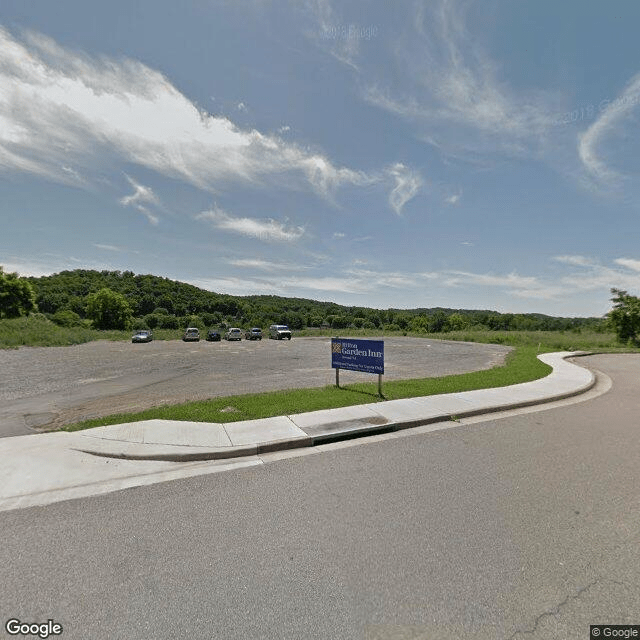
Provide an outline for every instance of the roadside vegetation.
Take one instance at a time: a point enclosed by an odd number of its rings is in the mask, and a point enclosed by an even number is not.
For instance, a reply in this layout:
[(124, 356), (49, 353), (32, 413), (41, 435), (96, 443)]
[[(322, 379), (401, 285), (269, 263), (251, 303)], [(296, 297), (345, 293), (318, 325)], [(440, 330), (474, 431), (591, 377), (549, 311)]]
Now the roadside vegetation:
[(293, 414), (317, 410), (371, 403), (383, 400), (389, 400), (504, 386), (532, 380), (549, 375), (551, 368), (536, 358), (536, 348), (522, 345), (507, 355), (506, 364), (487, 370), (435, 378), (427, 378), (384, 382), (383, 388), (384, 398), (377, 396), (377, 382), (348, 384), (337, 388), (333, 385), (320, 388), (298, 389), (223, 397), (209, 400), (159, 407), (131, 414), (117, 414), (98, 419), (85, 421), (64, 427), (68, 432), (104, 425), (155, 419), (213, 422), (223, 423)]
[[(0, 348), (73, 345), (96, 340), (130, 340), (133, 331), (152, 329), (155, 340), (178, 340), (186, 327), (226, 329), (230, 326), (267, 328), (271, 323), (288, 324), (296, 336), (406, 336), (502, 344), (514, 347), (504, 366), (473, 373), (437, 378), (384, 382), (385, 400), (502, 386), (533, 380), (547, 375), (549, 368), (536, 358), (537, 353), (556, 351), (587, 351), (591, 352), (640, 351), (640, 298), (613, 288), (613, 308), (605, 318), (560, 318), (537, 314), (513, 314), (482, 310), (429, 309), (385, 310), (342, 306), (334, 303), (272, 296), (228, 296), (205, 291), (191, 285), (149, 275), (136, 275), (131, 272), (75, 270), (40, 278), (21, 278), (16, 274), (6, 274), (0, 266)], [(72, 430), (113, 423), (157, 418), (217, 422), (239, 421), (377, 401), (376, 383), (363, 383), (344, 386), (234, 396), (174, 406), (165, 406), (130, 415), (116, 415), (67, 427)]]

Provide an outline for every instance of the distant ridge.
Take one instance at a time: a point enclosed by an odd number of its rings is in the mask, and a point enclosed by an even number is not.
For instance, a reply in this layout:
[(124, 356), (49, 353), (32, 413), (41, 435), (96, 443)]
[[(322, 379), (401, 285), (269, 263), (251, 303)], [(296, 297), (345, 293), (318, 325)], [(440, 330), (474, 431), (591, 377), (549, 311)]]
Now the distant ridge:
[(538, 313), (516, 314), (505, 314), (490, 310), (453, 309), (440, 307), (407, 309), (376, 309), (358, 306), (346, 306), (331, 302), (303, 298), (268, 295), (235, 296), (207, 291), (193, 285), (149, 274), (137, 275), (130, 271), (103, 271), (76, 269), (47, 276), (28, 278), (36, 290), (38, 308), (41, 313), (52, 315), (60, 311), (71, 311), (84, 318), (86, 296), (106, 287), (125, 295), (137, 319), (155, 315), (182, 318), (198, 316), (204, 326), (232, 322), (245, 325), (266, 326), (274, 322), (287, 324), (294, 329), (325, 326), (336, 328), (388, 328), (418, 331), (440, 331), (471, 327), (501, 330), (561, 330), (596, 325), (603, 321), (598, 318), (561, 318)]

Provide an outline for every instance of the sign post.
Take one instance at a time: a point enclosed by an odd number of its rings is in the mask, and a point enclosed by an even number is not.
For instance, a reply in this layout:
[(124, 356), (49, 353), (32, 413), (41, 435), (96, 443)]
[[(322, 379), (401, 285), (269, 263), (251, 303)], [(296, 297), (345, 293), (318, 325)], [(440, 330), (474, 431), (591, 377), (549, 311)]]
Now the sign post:
[(382, 398), (382, 376), (384, 372), (384, 341), (346, 338), (336, 338), (331, 340), (332, 354), (332, 367), (336, 369), (336, 386), (339, 387), (339, 369), (344, 369), (378, 374), (378, 393)]

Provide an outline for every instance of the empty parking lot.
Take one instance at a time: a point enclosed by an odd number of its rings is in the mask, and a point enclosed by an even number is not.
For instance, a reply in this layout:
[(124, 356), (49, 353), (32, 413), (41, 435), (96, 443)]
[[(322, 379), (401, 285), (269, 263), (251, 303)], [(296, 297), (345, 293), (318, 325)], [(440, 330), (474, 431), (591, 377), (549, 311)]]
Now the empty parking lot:
[[(122, 412), (142, 410), (157, 405), (238, 394), (292, 388), (316, 387), (334, 383), (336, 374), (331, 368), (330, 337), (295, 338), (291, 341), (209, 342), (156, 341), (144, 344), (100, 341), (70, 347), (26, 348), (0, 351), (0, 436), (34, 433), (33, 429), (54, 428), (84, 419)], [(509, 348), (498, 345), (468, 343), (404, 337), (385, 338), (385, 380), (441, 376), (489, 368), (502, 362)], [(341, 384), (357, 381), (374, 381), (375, 377), (363, 373), (341, 371)]]

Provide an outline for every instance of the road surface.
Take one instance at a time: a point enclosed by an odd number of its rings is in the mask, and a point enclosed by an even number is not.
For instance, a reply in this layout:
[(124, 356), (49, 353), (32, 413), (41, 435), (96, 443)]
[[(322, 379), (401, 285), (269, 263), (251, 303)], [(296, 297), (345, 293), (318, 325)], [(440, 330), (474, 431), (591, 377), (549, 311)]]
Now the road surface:
[(399, 432), (367, 441), (340, 442), (324, 453), (288, 452), (266, 455), (267, 464), (40, 507), (0, 513), (0, 611), (4, 619), (43, 622), (50, 618), (64, 626), (63, 638), (356, 639), (587, 639), (591, 623), (640, 623), (640, 430), (638, 404), (640, 393), (640, 357), (635, 354), (585, 357), (582, 362), (608, 374), (614, 382), (611, 391), (586, 402), (504, 418), (475, 418), (447, 430), (425, 433)]

